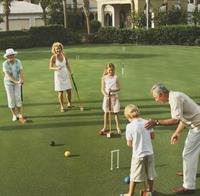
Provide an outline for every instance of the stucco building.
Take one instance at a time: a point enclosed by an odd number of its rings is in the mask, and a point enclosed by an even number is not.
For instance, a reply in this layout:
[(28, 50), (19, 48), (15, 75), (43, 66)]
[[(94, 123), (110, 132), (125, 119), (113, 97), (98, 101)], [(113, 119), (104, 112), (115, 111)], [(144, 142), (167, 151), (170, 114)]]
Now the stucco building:
[[(9, 20), (9, 29), (12, 30), (17, 30), (28, 29), (33, 26), (43, 26), (44, 24), (44, 22), (42, 18), (42, 9), (40, 5), (33, 4), (31, 3), (27, 0), (28, 1), (13, 1), (11, 2)], [(0, 16), (2, 16), (4, 20), (4, 22), (2, 23), (0, 23), (0, 30), (2, 31), (6, 30), (5, 18), (3, 10), (3, 6), (1, 2), (0, 4)]]
[[(134, 2), (134, 8), (136, 13), (144, 12), (146, 8), (146, 0), (90, 0), (90, 18), (99, 20), (102, 24), (102, 26), (108, 26), (121, 27), (121, 28), (130, 26), (130, 23), (128, 23), (128, 18), (130, 18), (131, 8), (132, 3)], [(11, 4), (11, 10), (9, 18), (9, 22), (10, 30), (15, 30), (28, 29), (33, 26), (43, 26), (44, 22), (42, 18), (42, 9), (40, 5), (32, 4), (30, 0), (26, 0), (22, 1), (13, 0)], [(150, 9), (149, 10), (150, 12), (165, 11), (173, 5), (174, 5), (178, 8), (186, 9), (189, 12), (193, 12), (197, 6), (200, 12), (200, 0), (149, 0)], [(68, 8), (72, 8), (75, 6), (72, 0), (66, 0), (67, 6)], [(83, 6), (83, 0), (77, 0), (77, 8), (81, 10)], [(6, 25), (4, 21), (3, 23), (0, 23), (0, 31), (5, 30)], [(5, 18), (3, 12), (3, 7), (0, 2), (0, 16), (3, 16), (5, 22)]]
[[(127, 22), (129, 15), (130, 17), (132, 3), (134, 3), (135, 13), (144, 12), (146, 8), (146, 0), (97, 0), (98, 19), (102, 24), (102, 26), (126, 27), (128, 26)], [(173, 5), (181, 8), (186, 10), (190, 12), (194, 11), (195, 7), (198, 3), (200, 4), (199, 0), (149, 0), (150, 9), (150, 12), (165, 11)]]

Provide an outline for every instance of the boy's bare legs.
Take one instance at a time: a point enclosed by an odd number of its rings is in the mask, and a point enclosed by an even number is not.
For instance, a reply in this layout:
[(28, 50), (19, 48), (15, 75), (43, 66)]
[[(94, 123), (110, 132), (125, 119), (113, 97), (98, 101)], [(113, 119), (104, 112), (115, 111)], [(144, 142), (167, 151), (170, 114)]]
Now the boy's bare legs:
[(125, 194), (123, 195), (125, 196), (134, 196), (135, 186), (136, 188), (136, 182), (130, 181), (129, 188), (129, 192)]
[(63, 91), (59, 91), (61, 92), (58, 92), (58, 98), (60, 105), (60, 111), (63, 112), (64, 110), (64, 102)]
[(67, 106), (70, 107), (72, 106), (72, 96), (71, 89), (68, 89), (67, 92), (67, 99), (68, 103)]
[(121, 134), (120, 126), (119, 121), (119, 114), (117, 113), (115, 113), (115, 118), (116, 126), (118, 134)]
[(153, 192), (153, 180), (148, 180), (148, 188), (149, 190), (147, 191)]

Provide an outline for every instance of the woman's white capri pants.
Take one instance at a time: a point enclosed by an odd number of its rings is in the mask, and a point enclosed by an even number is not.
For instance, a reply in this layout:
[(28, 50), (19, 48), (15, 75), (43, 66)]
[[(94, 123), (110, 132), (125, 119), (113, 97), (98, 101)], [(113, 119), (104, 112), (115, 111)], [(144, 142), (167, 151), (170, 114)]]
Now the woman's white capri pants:
[(14, 84), (8, 85), (10, 84), (4, 84), (6, 91), (7, 95), (8, 107), (11, 108), (20, 107), (22, 106), (21, 93), (21, 88), (20, 84)]

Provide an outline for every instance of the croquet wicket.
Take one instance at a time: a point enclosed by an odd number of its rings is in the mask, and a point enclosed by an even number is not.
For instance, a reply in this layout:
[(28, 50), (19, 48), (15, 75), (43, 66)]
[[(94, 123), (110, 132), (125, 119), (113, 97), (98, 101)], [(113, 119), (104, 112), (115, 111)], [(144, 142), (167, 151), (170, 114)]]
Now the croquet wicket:
[(116, 167), (118, 170), (119, 166), (119, 154), (120, 150), (118, 149), (116, 150), (112, 150), (111, 153), (111, 166), (110, 170), (112, 171), (114, 167), (114, 155), (116, 152), (117, 161), (117, 165)]

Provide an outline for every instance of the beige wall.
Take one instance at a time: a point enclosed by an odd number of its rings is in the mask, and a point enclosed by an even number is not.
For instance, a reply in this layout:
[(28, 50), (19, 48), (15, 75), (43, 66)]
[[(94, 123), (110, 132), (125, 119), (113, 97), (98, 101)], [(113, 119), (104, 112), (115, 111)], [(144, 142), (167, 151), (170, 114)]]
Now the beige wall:
[(44, 22), (43, 19), (39, 18), (35, 18), (35, 26), (44, 26)]
[(30, 22), (29, 19), (11, 19), (10, 18), (9, 23), (10, 30), (19, 30), (28, 29), (30, 25), (29, 26)]
[[(37, 15), (31, 14), (33, 15), (11, 15), (9, 18), (9, 26), (10, 30), (19, 30), (28, 29), (33, 26), (44, 26), (44, 23), (41, 15)], [(5, 22), (2, 23), (0, 23), (0, 31), (4, 31), (6, 30), (6, 26)], [(5, 21), (5, 17), (4, 20)]]

